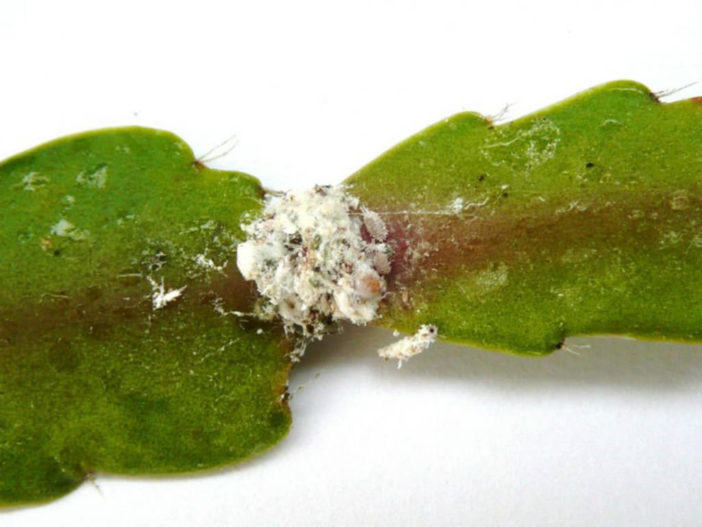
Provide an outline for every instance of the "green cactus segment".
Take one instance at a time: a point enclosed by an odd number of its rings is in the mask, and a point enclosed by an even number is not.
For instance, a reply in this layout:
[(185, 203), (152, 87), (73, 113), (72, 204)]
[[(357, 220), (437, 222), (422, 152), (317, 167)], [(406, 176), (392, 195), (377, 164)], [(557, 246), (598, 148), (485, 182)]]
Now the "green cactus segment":
[(249, 310), (256, 292), (239, 276), (235, 263), (236, 244), (243, 237), (239, 226), (246, 214), (255, 214), (262, 205), (262, 189), (255, 179), (240, 173), (209, 170), (195, 161), (188, 146), (171, 134), (147, 129), (129, 128), (86, 133), (50, 143), (0, 163), (0, 313), (0, 506), (45, 501), (67, 493), (95, 471), (129, 474), (160, 474), (194, 471), (225, 465), (257, 454), (278, 441), (289, 429), (290, 417), (284, 397), (289, 367), (286, 345), (276, 329), (231, 312)]
[(702, 340), (702, 107), (696, 99), (662, 105), (644, 86), (630, 82), (616, 82), (594, 89), (532, 115), (498, 126), (475, 114), (461, 114), (441, 122), (403, 142), (351, 177), (348, 182), (367, 207), (381, 212), (389, 224), (396, 251), (392, 291), (379, 324), (411, 332), (424, 323), (435, 323), (444, 339), (500, 350), (539, 355), (558, 349), (567, 335), (592, 334), (624, 334), (646, 338), (691, 341)]

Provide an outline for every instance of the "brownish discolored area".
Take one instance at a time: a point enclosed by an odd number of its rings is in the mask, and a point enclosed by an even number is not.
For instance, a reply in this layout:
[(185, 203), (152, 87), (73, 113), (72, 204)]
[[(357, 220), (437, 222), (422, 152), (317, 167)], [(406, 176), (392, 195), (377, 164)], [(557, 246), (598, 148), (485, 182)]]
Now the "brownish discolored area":
[(600, 196), (590, 204), (555, 214), (553, 203), (515, 215), (505, 214), (488, 216), (451, 214), (441, 215), (425, 215), (421, 213), (391, 214), (386, 215), (389, 233), (388, 243), (394, 248), (392, 273), (388, 278), (390, 292), (395, 292), (412, 288), (415, 283), (432, 276), (451, 281), (451, 277), (478, 271), (495, 262), (508, 264), (545, 262), (559, 259), (568, 249), (589, 247), (614, 251), (642, 250), (644, 246), (656, 250), (666, 232), (689, 232), (691, 223), (699, 222), (702, 233), (702, 198), (684, 190), (685, 201), (677, 201), (675, 196), (648, 191), (637, 195), (630, 192)]
[[(223, 275), (215, 274), (210, 283), (195, 282), (188, 284), (185, 294), (175, 302), (157, 311), (153, 309), (149, 284), (142, 278), (116, 281), (115, 285), (104, 290), (92, 287), (75, 294), (47, 293), (35, 302), (28, 302), (17, 307), (0, 306), (0, 352), (21, 339), (41, 339), (44, 335), (59, 332), (63, 329), (68, 333), (79, 331), (96, 339), (107, 340), (127, 324), (148, 325), (150, 317), (158, 315), (181, 304), (212, 306), (217, 299), (225, 310), (244, 312), (249, 311), (257, 296), (254, 283), (245, 281), (230, 264)], [(119, 287), (124, 284), (128, 283), (128, 287)]]

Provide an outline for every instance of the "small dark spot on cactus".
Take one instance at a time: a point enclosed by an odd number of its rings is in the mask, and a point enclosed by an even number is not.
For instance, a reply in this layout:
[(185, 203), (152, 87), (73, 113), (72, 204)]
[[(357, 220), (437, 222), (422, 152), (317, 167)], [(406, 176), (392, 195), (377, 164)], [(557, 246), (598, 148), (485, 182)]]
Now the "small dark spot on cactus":
[(12, 344), (15, 338), (19, 335), (20, 331), (20, 326), (17, 322), (7, 319), (3, 320), (0, 320), (0, 345), (7, 345)]
[(273, 410), (269, 416), (269, 423), (272, 428), (277, 429), (285, 426), (288, 421), (288, 412), (281, 410)]
[(99, 340), (105, 340), (109, 338), (113, 335), (113, 328), (110, 324), (106, 323), (94, 323), (89, 326), (88, 331), (88, 335), (93, 338)]
[(103, 293), (101, 289), (95, 286), (91, 286), (93, 287), (88, 287), (86, 290), (86, 297), (88, 301), (92, 302), (99, 299), (99, 298), (103, 296)]
[(59, 372), (63, 372), (67, 373), (75, 371), (80, 361), (78, 353), (74, 350), (69, 341), (61, 339), (50, 347), (48, 354), (49, 363)]
[(207, 439), (206, 435), (201, 427), (196, 427), (190, 431), (190, 436), (194, 441), (199, 442), (200, 442)]

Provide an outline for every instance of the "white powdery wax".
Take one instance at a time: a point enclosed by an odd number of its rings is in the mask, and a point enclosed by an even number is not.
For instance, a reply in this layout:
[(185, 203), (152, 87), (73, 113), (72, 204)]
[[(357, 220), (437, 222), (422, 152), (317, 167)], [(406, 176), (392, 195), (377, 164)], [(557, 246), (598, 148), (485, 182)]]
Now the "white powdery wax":
[[(268, 199), (261, 218), (242, 226), (247, 235), (247, 240), (239, 245), (237, 251), (237, 266), (245, 279), (255, 281), (259, 292), (265, 301), (262, 316), (271, 318), (280, 315), (287, 331), (297, 332), (307, 339), (322, 337), (335, 322), (347, 320), (355, 324), (363, 325), (376, 318), (379, 303), (385, 294), (386, 284), (384, 277), (391, 270), (391, 250), (385, 242), (387, 230), (379, 215), (360, 208), (358, 199), (348, 194), (343, 186), (317, 186), (312, 189), (295, 191)], [(363, 225), (370, 239), (364, 239), (362, 232)]]
[(414, 335), (406, 337), (394, 343), (384, 347), (378, 350), (378, 355), (386, 360), (394, 359), (398, 361), (398, 368), (401, 368), (403, 362), (427, 349), (436, 340), (438, 331), (436, 326), (432, 325), (422, 325)]

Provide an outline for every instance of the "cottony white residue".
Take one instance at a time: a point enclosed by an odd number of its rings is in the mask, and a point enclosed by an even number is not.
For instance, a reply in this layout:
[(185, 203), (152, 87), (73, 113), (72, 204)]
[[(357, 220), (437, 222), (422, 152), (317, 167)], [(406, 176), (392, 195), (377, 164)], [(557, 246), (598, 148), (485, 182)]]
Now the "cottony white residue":
[(81, 171), (75, 178), (76, 183), (83, 186), (101, 189), (105, 188), (108, 174), (106, 165), (102, 165), (90, 171)]
[[(318, 186), (312, 189), (294, 191), (268, 199), (261, 218), (241, 227), (247, 234), (247, 240), (237, 247), (237, 266), (246, 280), (256, 280), (257, 287), (264, 300), (260, 314), (265, 318), (281, 317), (287, 331), (302, 335), (303, 341), (322, 337), (335, 322), (347, 320), (355, 324), (365, 324), (375, 318), (379, 303), (385, 293), (386, 285), (383, 275), (389, 273), (391, 250), (384, 242), (388, 231), (377, 213), (360, 208), (358, 199), (349, 195), (343, 186), (327, 187)], [(362, 225), (368, 234), (365, 240), (362, 233)]]
[(458, 197), (451, 203), (450, 207), (451, 211), (455, 213), (456, 214), (460, 214), (463, 210), (465, 206), (464, 200), (462, 197)]
[(65, 237), (77, 241), (86, 240), (89, 236), (89, 232), (85, 230), (79, 229), (72, 223), (64, 218), (61, 218), (57, 223), (51, 226), (49, 234), (61, 237)]
[(377, 351), (379, 356), (386, 360), (398, 360), (398, 369), (402, 367), (403, 362), (416, 355), (426, 350), (436, 340), (438, 331), (436, 325), (422, 325), (414, 335), (406, 337), (394, 343), (384, 347)]
[(14, 187), (24, 190), (31, 191), (35, 191), (49, 182), (49, 178), (38, 173), (33, 171), (25, 175), (21, 178), (21, 182)]
[(228, 262), (225, 262), (221, 265), (216, 265), (212, 259), (208, 258), (203, 254), (198, 254), (195, 258), (195, 264), (200, 267), (204, 269), (215, 271), (219, 273), (222, 273)]
[(166, 305), (180, 297), (187, 286), (184, 286), (180, 288), (166, 290), (163, 279), (158, 283), (150, 277), (146, 277), (152, 288), (152, 304), (153, 310), (157, 310), (166, 306)]
[(51, 234), (63, 237), (68, 236), (70, 232), (71, 232), (76, 228), (72, 223), (65, 219), (60, 219), (57, 223), (52, 226), (50, 230)]

